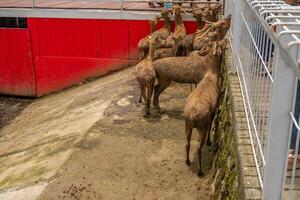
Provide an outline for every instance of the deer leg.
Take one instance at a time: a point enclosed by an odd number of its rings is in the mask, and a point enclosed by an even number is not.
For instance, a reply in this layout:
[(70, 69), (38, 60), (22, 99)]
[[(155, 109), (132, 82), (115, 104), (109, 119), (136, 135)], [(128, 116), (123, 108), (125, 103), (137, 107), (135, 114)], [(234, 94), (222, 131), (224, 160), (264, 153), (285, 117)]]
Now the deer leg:
[(204, 174), (202, 170), (201, 159), (202, 161), (202, 149), (205, 143), (205, 142), (207, 135), (207, 128), (205, 129), (198, 127), (197, 129), (199, 134), (200, 141), (198, 150), (198, 159), (199, 163), (198, 176), (203, 178)]
[(189, 155), (190, 149), (190, 144), (192, 133), (192, 128), (190, 124), (187, 120), (185, 120), (185, 124), (186, 140), (186, 164), (189, 165), (191, 164)]
[(208, 131), (206, 141), (206, 145), (210, 147), (212, 144), (210, 139), (212, 139), (210, 137), (211, 133), (211, 129), (213, 121), (214, 115), (215, 117), (215, 112), (213, 112), (212, 117), (211, 116), (209, 127), (207, 133)]
[(140, 91), (140, 96), (138, 102), (141, 103), (142, 103), (142, 94), (143, 88), (141, 83), (139, 83)]
[(159, 97), (162, 92), (170, 85), (170, 82), (163, 82), (158, 80), (159, 84), (155, 86), (154, 97), (153, 104), (155, 108), (159, 111), (161, 110), (159, 104)]
[(149, 115), (150, 115), (150, 111), (151, 99), (153, 92), (154, 88), (154, 84), (155, 80), (154, 80), (149, 83), (147, 83), (147, 90), (146, 94), (147, 96), (145, 108), (145, 112), (144, 116)]
[(145, 106), (142, 113), (143, 113), (143, 116), (145, 116), (147, 111), (147, 97), (146, 90), (146, 86), (144, 82), (142, 82), (141, 85), (141, 94), (145, 102)]

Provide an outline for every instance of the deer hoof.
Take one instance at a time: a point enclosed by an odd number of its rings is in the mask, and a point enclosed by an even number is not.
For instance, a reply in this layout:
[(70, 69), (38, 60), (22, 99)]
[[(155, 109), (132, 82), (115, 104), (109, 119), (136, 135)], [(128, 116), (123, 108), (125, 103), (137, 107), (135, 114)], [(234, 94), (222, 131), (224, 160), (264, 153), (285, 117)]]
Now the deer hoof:
[(186, 160), (185, 162), (187, 166), (190, 166), (191, 164), (190, 160)]
[(203, 171), (200, 169), (198, 171), (198, 177), (203, 177), (204, 175)]
[(211, 139), (207, 139), (206, 143), (208, 147), (209, 145), (209, 147), (212, 146), (212, 144), (210, 140)]

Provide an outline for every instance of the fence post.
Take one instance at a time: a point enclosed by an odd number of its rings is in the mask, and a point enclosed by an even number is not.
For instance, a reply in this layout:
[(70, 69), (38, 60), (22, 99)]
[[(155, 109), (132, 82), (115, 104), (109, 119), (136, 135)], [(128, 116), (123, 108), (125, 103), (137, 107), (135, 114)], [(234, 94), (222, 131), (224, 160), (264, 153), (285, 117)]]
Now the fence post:
[[(224, 14), (227, 15), (231, 14), (232, 16), (231, 21), (232, 19), (231, 26), (231, 33), (233, 38), (231, 38), (232, 43), (232, 47), (233, 55), (237, 55), (239, 54), (239, 50), (241, 33), (241, 27), (242, 23), (240, 13), (241, 15), (242, 7), (242, 1), (240, 0), (229, 0), (225, 6), (226, 7), (225, 11), (228, 11)], [(236, 56), (233, 56), (232, 59), (234, 65), (232, 66), (231, 70), (232, 72), (236, 72), (236, 67), (233, 67), (238, 65)]]
[(267, 143), (266, 156), (266, 165), (264, 170), (263, 191), (263, 200), (279, 200), (283, 198), (283, 192), (285, 184), (287, 157), (290, 141), (290, 126), (291, 120), (289, 114), (290, 111), (292, 111), (294, 95), (295, 81), (294, 70), (287, 65), (278, 48), (276, 48), (275, 56), (276, 58), (274, 63), (273, 61), (274, 69), (274, 80), (272, 88), (272, 92), (270, 112), (270, 120)]
[(121, 0), (121, 11), (123, 11), (124, 7), (124, 0)]

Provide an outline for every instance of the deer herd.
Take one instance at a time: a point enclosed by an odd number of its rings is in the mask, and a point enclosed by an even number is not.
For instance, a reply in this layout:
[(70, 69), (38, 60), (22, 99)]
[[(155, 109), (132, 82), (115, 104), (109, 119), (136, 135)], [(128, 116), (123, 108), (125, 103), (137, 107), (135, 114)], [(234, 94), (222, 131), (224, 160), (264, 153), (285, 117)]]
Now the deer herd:
[[(199, 135), (199, 142), (198, 155), (199, 163), (198, 176), (204, 176), (203, 172), (201, 168), (201, 151), (206, 141), (207, 145), (211, 145), (209, 133), (219, 98), (219, 81), (222, 58), (227, 45), (225, 36), (230, 27), (231, 16), (218, 20), (218, 16), (222, 9), (221, 4), (209, 4), (199, 7), (194, 7), (189, 10), (184, 10), (180, 4), (174, 4), (172, 11), (166, 10), (162, 10), (161, 15), (149, 20), (152, 32), (138, 43), (139, 57), (139, 61), (136, 67), (136, 78), (139, 84), (140, 90), (140, 104), (144, 100), (145, 106), (143, 110), (143, 116), (150, 115), (150, 109), (152, 97), (154, 92), (153, 103), (155, 109), (161, 113), (159, 102), (159, 95), (173, 82), (180, 83), (197, 84), (196, 88), (191, 92), (187, 98), (184, 108), (185, 127), (186, 137), (186, 164), (190, 166), (189, 150), (190, 152), (190, 142), (193, 128), (197, 128)], [(186, 29), (180, 12), (191, 13), (196, 20), (199, 28), (193, 34), (187, 35)], [(158, 30), (156, 30), (157, 23), (160, 19), (164, 19), (164, 26)], [(171, 13), (174, 15), (175, 27), (174, 32), (171, 31)]]

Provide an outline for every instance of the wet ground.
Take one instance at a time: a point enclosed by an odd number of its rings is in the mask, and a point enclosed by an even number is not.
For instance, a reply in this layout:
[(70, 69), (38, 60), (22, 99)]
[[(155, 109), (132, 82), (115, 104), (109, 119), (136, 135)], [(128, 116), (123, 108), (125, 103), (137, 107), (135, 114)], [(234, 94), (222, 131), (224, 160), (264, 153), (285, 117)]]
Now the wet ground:
[(4, 127), (4, 126), (8, 124), (17, 116), (21, 113), (21, 111), (25, 109), (33, 100), (33, 99), (26, 98), (22, 98), (10, 97), (0, 96), (0, 129)]
[(139, 94), (138, 87), (133, 74), (134, 68), (129, 68), (82, 85), (40, 99), (30, 104), (7, 126), (0, 131), (0, 162), (6, 164), (0, 167), (0, 197), (17, 200), (36, 199), (44, 200), (71, 199), (139, 200), (155, 199), (184, 200), (208, 199), (209, 187), (208, 181), (210, 164), (213, 156), (205, 149), (203, 161), (206, 176), (202, 179), (197, 177), (197, 162), (196, 149), (198, 144), (196, 130), (192, 141), (191, 156), (192, 164), (190, 168), (185, 165), (185, 143), (184, 124), (182, 112), (185, 100), (190, 91), (189, 85), (183, 85), (173, 84), (161, 97), (161, 106), (165, 113), (160, 115), (152, 109), (152, 115), (147, 118), (141, 117), (142, 105), (137, 102)]

